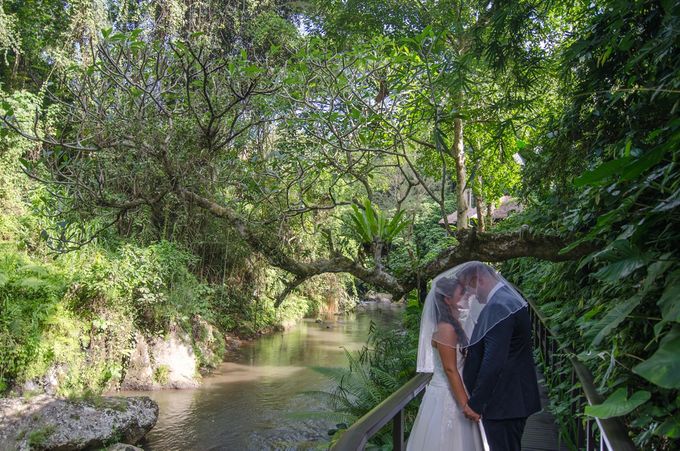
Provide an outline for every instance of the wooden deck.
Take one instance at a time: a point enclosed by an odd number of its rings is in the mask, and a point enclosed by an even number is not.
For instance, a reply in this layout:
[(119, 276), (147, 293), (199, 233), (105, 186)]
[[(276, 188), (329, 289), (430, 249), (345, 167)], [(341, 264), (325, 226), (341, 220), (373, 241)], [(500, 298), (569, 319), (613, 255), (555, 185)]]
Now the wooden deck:
[(539, 383), (539, 389), (543, 411), (535, 414), (528, 418), (522, 440), (522, 450), (527, 451), (568, 451), (568, 448), (560, 442), (559, 431), (554, 416), (547, 411), (548, 400), (547, 393), (542, 374), (538, 373)]

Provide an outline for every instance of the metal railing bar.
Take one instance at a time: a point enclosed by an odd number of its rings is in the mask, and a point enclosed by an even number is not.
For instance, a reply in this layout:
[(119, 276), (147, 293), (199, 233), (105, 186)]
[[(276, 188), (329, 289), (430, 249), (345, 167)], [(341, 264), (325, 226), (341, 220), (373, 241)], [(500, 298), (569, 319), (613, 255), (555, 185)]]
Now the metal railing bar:
[(404, 419), (404, 412), (403, 407), (395, 416), (393, 420), (393, 428), (392, 432), (393, 444), (393, 451), (402, 451), (404, 448), (404, 428), (405, 424)]
[[(622, 451), (635, 450), (637, 449), (630, 439), (622, 422), (616, 418), (603, 419), (595, 418), (601, 433), (602, 438), (607, 446), (610, 450)], [(595, 388), (592, 375), (585, 365), (573, 355), (569, 357), (577, 376), (581, 383), (586, 399), (590, 405), (603, 403), (604, 399)]]
[[(628, 435), (625, 426), (619, 418), (615, 418), (603, 419), (595, 418), (600, 431), (601, 439), (606, 443), (608, 450), (621, 451), (631, 451), (637, 449)], [(587, 402), (591, 405), (596, 404), (601, 404), (604, 400), (595, 387), (594, 383), (594, 379), (589, 369), (581, 362), (577, 358), (574, 352), (567, 345), (562, 345), (561, 348), (567, 355), (568, 359), (572, 365), (573, 370), (572, 375), (572, 382), (575, 376), (579, 381)], [(538, 308), (533, 301), (522, 294), (529, 304), (535, 316), (541, 324), (543, 331), (542, 336), (547, 340), (548, 336), (555, 337), (551, 330), (547, 327), (547, 319)], [(587, 447), (588, 446), (593, 432), (589, 428), (585, 431)], [(541, 351), (545, 353), (548, 347), (541, 347)], [(577, 443), (579, 443), (579, 437), (577, 437)]]

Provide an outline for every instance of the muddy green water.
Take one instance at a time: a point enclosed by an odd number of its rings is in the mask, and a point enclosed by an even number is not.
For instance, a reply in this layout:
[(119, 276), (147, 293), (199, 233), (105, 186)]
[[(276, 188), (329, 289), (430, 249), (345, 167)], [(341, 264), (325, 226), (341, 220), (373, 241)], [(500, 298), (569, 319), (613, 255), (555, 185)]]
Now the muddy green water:
[(359, 350), (366, 342), (371, 321), (383, 326), (398, 329), (398, 309), (371, 311), (332, 318), (320, 325), (313, 320), (305, 320), (289, 331), (263, 337), (246, 344), (214, 373), (204, 379), (203, 385), (198, 389), (145, 392), (135, 392), (151, 397), (160, 405), (159, 422), (140, 445), (147, 450), (243, 450), (308, 449), (321, 448), (333, 423), (326, 420), (296, 418), (297, 413), (323, 410), (318, 402), (303, 392), (332, 389), (333, 383), (310, 367), (346, 367), (347, 361), (343, 347), (349, 350)]

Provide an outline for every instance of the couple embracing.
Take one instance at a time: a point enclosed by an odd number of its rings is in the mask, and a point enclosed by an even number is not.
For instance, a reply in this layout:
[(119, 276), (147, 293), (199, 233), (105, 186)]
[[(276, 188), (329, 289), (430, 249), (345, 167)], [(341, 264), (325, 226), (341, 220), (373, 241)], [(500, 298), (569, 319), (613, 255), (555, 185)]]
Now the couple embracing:
[(508, 451), (520, 450), (522, 435), (527, 417), (541, 409), (531, 343), (531, 328), (527, 303), (511, 284), (490, 267), (479, 262), (467, 262), (443, 273), (434, 279), (423, 310), (420, 329), (417, 371), (434, 373), (428, 385), (406, 447), (410, 451), (428, 450), (473, 451), (481, 450)]

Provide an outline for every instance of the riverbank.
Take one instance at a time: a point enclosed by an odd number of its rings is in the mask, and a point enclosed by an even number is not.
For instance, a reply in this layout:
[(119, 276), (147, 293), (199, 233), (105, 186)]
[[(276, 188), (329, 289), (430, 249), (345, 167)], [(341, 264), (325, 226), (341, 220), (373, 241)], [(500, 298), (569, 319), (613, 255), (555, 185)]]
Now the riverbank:
[[(209, 285), (201, 282), (188, 270), (190, 256), (171, 243), (163, 242), (143, 247), (124, 245), (111, 251), (94, 246), (58, 257), (30, 255), (13, 244), (0, 242), (0, 348), (0, 395), (20, 396), (41, 393), (66, 397), (124, 389), (186, 388), (198, 385), (201, 377), (221, 363), (226, 351), (238, 343), (237, 337), (255, 337), (267, 332), (287, 327), (303, 317), (342, 303), (329, 301), (331, 294), (325, 291), (294, 293), (276, 310), (272, 297), (243, 298), (245, 287)], [(347, 296), (340, 285), (328, 285), (338, 289), (338, 296)]]
[(99, 397), (90, 399), (70, 400), (57, 398), (46, 395), (40, 395), (30, 399), (20, 398), (0, 398), (0, 451), (23, 451), (39, 449), (51, 449), (63, 451), (103, 448), (120, 443), (134, 444), (140, 441), (156, 424), (158, 417), (158, 404), (147, 397), (126, 398), (122, 397)]
[(172, 449), (228, 449), (251, 450), (276, 449), (301, 449), (318, 447), (328, 439), (328, 432), (339, 422), (332, 419), (336, 414), (328, 411), (321, 398), (321, 392), (330, 391), (337, 387), (336, 382), (328, 375), (346, 370), (348, 363), (346, 352), (355, 352), (365, 347), (371, 324), (389, 328), (399, 328), (401, 308), (377, 307), (372, 311), (330, 315), (318, 322), (315, 318), (304, 319), (293, 328), (242, 342), (242, 346), (229, 356), (229, 361), (224, 363), (203, 379), (203, 383), (195, 389), (120, 393), (125, 395), (148, 396), (159, 404), (160, 412), (158, 423), (139, 445), (148, 451), (161, 451)]

